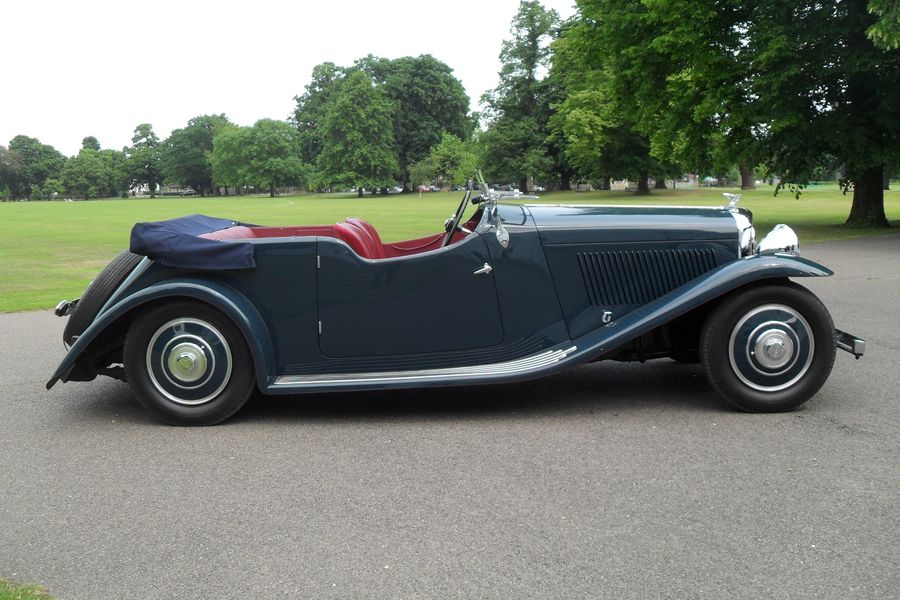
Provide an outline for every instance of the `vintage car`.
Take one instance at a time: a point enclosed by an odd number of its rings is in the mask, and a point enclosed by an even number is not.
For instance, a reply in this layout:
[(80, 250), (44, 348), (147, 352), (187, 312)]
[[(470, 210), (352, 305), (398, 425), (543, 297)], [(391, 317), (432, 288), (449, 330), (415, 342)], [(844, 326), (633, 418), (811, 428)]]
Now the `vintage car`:
[(234, 415), (255, 390), (272, 395), (499, 383), (541, 377), (597, 360), (642, 360), (665, 357), (702, 364), (712, 386), (728, 401), (744, 411), (785, 411), (797, 407), (816, 393), (830, 375), (837, 348), (862, 356), (865, 342), (836, 328), (819, 298), (789, 279), (832, 275), (827, 268), (799, 256), (797, 236), (781, 224), (757, 244), (751, 214), (732, 203), (721, 207), (573, 206), (528, 204), (482, 185), (477, 196), (471, 186), (440, 234), (387, 244), (370, 224), (354, 217), (330, 226), (264, 227), (198, 215), (134, 226), (130, 248), (108, 264), (77, 301), (59, 303), (57, 315), (70, 315), (63, 336), (69, 350), (48, 383), (93, 380), (99, 373), (127, 381), (141, 404), (162, 421), (179, 425), (210, 425)]

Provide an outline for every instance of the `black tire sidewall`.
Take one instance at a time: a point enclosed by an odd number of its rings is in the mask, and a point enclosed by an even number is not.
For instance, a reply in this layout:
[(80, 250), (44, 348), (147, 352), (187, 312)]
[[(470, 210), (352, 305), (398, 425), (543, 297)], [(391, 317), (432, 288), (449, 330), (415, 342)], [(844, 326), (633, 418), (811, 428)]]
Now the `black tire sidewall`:
[(63, 336), (65, 343), (71, 345), (87, 328), (93, 321), (99, 311), (119, 286), (144, 257), (126, 250), (118, 255), (102, 270), (88, 287), (76, 305), (74, 310), (67, 320)]
[[(124, 346), (124, 364), (127, 380), (139, 402), (156, 417), (169, 424), (181, 426), (195, 426), (214, 425), (233, 415), (244, 405), (255, 387), (255, 373), (252, 358), (243, 335), (229, 318), (211, 306), (199, 302), (179, 301), (170, 303), (159, 304), (150, 308), (136, 318), (129, 329)], [(152, 383), (146, 365), (146, 350), (152, 336), (165, 322), (182, 317), (193, 317), (207, 322), (217, 328), (225, 338), (231, 350), (232, 362), (231, 375), (224, 389), (213, 399), (203, 404), (191, 406), (176, 403), (163, 396)]]
[[(805, 402), (819, 390), (830, 374), (835, 357), (834, 328), (832, 319), (826, 308), (816, 296), (801, 286), (787, 282), (783, 284), (768, 284), (732, 293), (711, 313), (704, 326), (701, 336), (701, 360), (708, 379), (715, 389), (731, 404), (742, 410), (750, 412), (779, 412), (792, 410)], [(800, 313), (809, 324), (815, 344), (812, 361), (806, 373), (795, 383), (786, 389), (773, 392), (765, 392), (751, 388), (739, 379), (733, 369), (729, 358), (731, 333), (741, 317), (756, 307), (773, 303), (787, 305)]]

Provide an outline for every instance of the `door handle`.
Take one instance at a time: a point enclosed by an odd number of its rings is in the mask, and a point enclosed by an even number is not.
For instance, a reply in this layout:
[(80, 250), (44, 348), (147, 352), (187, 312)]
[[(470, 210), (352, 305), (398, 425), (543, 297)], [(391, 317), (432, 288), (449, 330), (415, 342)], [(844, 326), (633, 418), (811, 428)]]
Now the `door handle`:
[(474, 275), (489, 274), (491, 273), (493, 269), (489, 263), (485, 262), (483, 266), (479, 269), (473, 272)]

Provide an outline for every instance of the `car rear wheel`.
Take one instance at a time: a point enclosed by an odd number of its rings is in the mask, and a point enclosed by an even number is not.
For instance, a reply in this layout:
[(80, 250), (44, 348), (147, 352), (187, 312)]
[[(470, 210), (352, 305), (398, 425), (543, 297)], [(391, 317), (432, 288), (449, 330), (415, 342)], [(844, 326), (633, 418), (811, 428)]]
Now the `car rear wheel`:
[(65, 326), (63, 337), (65, 343), (71, 346), (93, 321), (102, 307), (122, 282), (131, 272), (143, 257), (126, 250), (118, 255), (102, 270), (88, 287), (76, 305)]
[(230, 417), (244, 405), (254, 389), (254, 368), (246, 342), (238, 329), (225, 315), (205, 304), (185, 301), (157, 306), (140, 315), (130, 327), (124, 346), (124, 363), (127, 379), (137, 399), (148, 411), (167, 423), (184, 426), (216, 424)]
[(804, 288), (792, 283), (767, 285), (734, 292), (713, 311), (705, 323), (701, 336), (701, 360), (710, 383), (728, 402), (743, 410), (751, 412), (775, 412), (791, 410), (804, 403), (820, 389), (830, 374), (835, 357), (834, 326), (828, 311), (817, 297)]

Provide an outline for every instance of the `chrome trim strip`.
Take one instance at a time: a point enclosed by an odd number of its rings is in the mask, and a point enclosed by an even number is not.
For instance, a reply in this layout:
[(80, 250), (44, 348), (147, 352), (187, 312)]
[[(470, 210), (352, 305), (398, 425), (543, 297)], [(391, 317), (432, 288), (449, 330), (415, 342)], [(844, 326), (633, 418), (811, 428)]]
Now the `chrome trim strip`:
[(349, 384), (408, 382), (431, 382), (466, 377), (483, 377), (497, 375), (505, 375), (533, 371), (557, 363), (576, 351), (577, 347), (573, 346), (563, 349), (548, 350), (538, 354), (506, 362), (458, 367), (406, 371), (309, 375), (283, 376), (278, 377), (273, 381), (273, 386), (294, 386), (298, 387)]
[(135, 267), (132, 271), (116, 289), (98, 312), (95, 319), (104, 314), (108, 309), (112, 307), (119, 298), (124, 290), (132, 284), (151, 264), (151, 259), (145, 256)]

